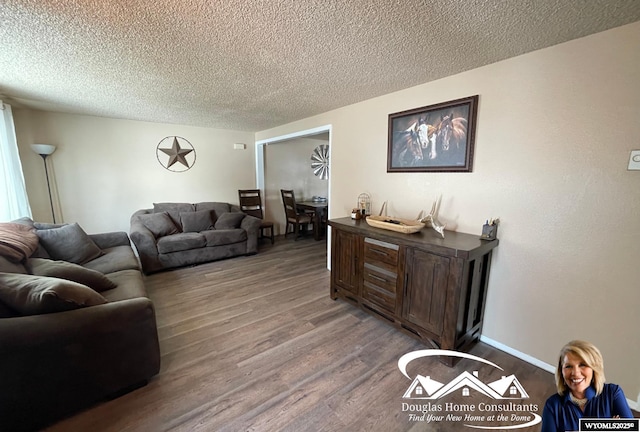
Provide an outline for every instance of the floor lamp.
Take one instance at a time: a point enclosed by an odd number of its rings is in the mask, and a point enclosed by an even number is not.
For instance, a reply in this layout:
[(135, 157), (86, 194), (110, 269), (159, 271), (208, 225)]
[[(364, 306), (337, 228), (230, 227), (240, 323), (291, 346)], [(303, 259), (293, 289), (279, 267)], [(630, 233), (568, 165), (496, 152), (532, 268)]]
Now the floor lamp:
[(56, 150), (56, 146), (52, 145), (44, 144), (32, 144), (31, 149), (42, 157), (45, 169), (45, 172), (47, 183), (53, 221), (54, 225), (56, 222), (55, 214), (53, 204), (50, 183), (46, 159), (50, 155)]

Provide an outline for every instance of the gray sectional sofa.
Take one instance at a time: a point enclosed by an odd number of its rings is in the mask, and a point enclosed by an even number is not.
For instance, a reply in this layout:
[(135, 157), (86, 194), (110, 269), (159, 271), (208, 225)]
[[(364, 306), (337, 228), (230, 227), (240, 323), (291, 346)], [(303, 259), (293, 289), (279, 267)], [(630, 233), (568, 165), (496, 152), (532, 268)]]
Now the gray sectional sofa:
[(254, 254), (258, 252), (258, 236), (262, 220), (242, 213), (238, 206), (220, 202), (201, 202), (196, 204), (186, 203), (155, 203), (153, 209), (144, 209), (136, 211), (131, 217), (130, 236), (137, 250), (143, 271), (148, 274), (166, 269), (196, 264), (238, 256)]
[(114, 397), (142, 385), (160, 371), (160, 355), (154, 307), (147, 296), (142, 275), (127, 234), (123, 232), (88, 235), (76, 224), (62, 225), (37, 224), (28, 218), (0, 225), (0, 430), (36, 430), (102, 400)]

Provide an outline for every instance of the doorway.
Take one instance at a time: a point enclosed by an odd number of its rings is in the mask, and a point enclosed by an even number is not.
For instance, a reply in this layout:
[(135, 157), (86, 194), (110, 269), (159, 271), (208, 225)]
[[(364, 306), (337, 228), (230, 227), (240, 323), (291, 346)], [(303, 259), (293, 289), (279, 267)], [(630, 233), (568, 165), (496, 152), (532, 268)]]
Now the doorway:
[(331, 155), (331, 125), (320, 127), (256, 142), (256, 170), (257, 188), (263, 190), (265, 218), (274, 222), (276, 229), (276, 234), (283, 234), (285, 227), (285, 217), (279, 189), (291, 189), (295, 191), (297, 201), (310, 200), (315, 196), (329, 198), (329, 215), (331, 211), (330, 192), (330, 179), (323, 180), (315, 176), (311, 167), (311, 155), (316, 147), (322, 145), (329, 145), (329, 167)]

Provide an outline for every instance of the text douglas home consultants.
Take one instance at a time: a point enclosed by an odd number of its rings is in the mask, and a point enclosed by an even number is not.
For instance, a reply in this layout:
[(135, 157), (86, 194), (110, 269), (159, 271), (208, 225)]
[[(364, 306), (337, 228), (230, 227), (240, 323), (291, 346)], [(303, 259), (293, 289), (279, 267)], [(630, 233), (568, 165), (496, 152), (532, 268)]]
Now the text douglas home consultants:
[(424, 422), (428, 423), (435, 422), (468, 422), (479, 423), (506, 422), (527, 423), (535, 420), (535, 416), (531, 412), (537, 412), (539, 408), (537, 404), (524, 404), (511, 402), (498, 404), (481, 402), (476, 404), (438, 403), (413, 404), (402, 402), (402, 412), (409, 413), (409, 421)]

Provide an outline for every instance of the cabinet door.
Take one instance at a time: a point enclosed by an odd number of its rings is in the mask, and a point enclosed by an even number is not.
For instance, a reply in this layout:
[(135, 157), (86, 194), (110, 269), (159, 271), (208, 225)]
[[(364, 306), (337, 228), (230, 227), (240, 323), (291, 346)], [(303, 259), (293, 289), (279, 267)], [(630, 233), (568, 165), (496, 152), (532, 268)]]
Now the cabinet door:
[(333, 246), (332, 267), (332, 275), (334, 284), (357, 295), (358, 293), (358, 280), (359, 276), (358, 267), (358, 243), (359, 236), (339, 230), (334, 229), (332, 239)]
[(410, 322), (434, 333), (440, 335), (442, 331), (446, 298), (446, 291), (449, 272), (449, 259), (411, 248), (407, 250), (406, 267), (405, 292), (403, 303), (403, 318)]

